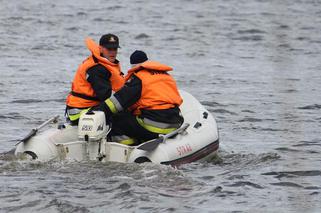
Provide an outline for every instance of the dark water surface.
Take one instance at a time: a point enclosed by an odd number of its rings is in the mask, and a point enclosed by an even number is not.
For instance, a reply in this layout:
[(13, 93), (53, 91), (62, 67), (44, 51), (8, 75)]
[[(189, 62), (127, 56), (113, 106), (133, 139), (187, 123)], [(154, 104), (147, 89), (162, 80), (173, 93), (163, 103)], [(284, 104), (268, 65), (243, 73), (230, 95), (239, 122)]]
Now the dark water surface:
[(320, 212), (321, 206), (321, 88), (321, 2), (292, 0), (278, 1), (245, 0), (235, 1), (226, 0), (212, 1), (124, 1), (120, 3), (116, 1), (12, 1), (0, 0), (0, 153), (6, 152), (32, 128), (51, 116), (57, 114), (63, 115), (65, 98), (69, 90), (71, 81), (78, 65), (88, 54), (83, 41), (89, 35), (97, 41), (102, 34), (110, 32), (119, 35), (122, 48), (118, 54), (124, 71), (129, 67), (129, 55), (136, 49), (145, 50), (151, 58), (171, 65), (176, 69), (173, 73), (180, 87), (192, 93), (216, 116), (220, 130), (221, 145), (220, 160), (186, 165), (179, 169), (151, 164), (139, 165), (108, 163), (72, 163), (68, 162), (44, 163), (18, 161), (7, 155), (0, 155), (0, 212), (115, 212), (180, 212)]

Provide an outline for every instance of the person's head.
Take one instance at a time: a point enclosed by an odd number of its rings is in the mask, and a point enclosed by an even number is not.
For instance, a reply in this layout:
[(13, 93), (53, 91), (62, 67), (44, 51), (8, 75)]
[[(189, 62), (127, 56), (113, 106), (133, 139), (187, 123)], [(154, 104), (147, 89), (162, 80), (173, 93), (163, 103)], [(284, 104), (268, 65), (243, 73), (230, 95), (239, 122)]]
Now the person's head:
[(144, 62), (148, 60), (148, 58), (145, 52), (138, 50), (137, 50), (133, 52), (130, 57), (130, 63), (132, 67), (133, 67)]
[(117, 55), (118, 48), (120, 48), (119, 44), (119, 40), (117, 36), (112, 34), (106, 34), (101, 37), (99, 42), (101, 54), (111, 62), (114, 63), (116, 59)]

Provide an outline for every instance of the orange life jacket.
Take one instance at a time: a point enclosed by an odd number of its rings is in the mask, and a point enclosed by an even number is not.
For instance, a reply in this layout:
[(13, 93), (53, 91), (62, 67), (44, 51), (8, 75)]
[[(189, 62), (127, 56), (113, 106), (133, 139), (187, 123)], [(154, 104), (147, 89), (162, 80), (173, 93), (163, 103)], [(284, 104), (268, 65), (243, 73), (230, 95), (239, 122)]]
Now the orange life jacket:
[(95, 97), (96, 95), (91, 85), (86, 79), (86, 74), (88, 69), (98, 64), (103, 65), (111, 74), (110, 80), (112, 89), (115, 92), (119, 90), (124, 84), (125, 80), (121, 73), (120, 66), (119, 64), (112, 63), (105, 58), (100, 55), (99, 47), (91, 38), (86, 38), (85, 42), (87, 47), (93, 54), (87, 58), (79, 67), (75, 75), (72, 85), (71, 92), (68, 96), (66, 102), (67, 106), (79, 108), (85, 108), (94, 106), (98, 104), (99, 100)]
[(177, 88), (176, 83), (172, 76), (167, 73), (167, 72), (172, 70), (172, 68), (168, 66), (155, 61), (146, 61), (139, 66), (133, 68), (129, 70), (127, 75), (125, 79), (129, 80), (133, 74), (140, 79), (142, 83), (142, 87), (141, 98), (133, 105), (129, 109), (135, 115), (140, 115), (141, 113), (140, 109), (153, 110), (168, 109), (176, 106), (180, 106), (183, 101), (179, 93)]

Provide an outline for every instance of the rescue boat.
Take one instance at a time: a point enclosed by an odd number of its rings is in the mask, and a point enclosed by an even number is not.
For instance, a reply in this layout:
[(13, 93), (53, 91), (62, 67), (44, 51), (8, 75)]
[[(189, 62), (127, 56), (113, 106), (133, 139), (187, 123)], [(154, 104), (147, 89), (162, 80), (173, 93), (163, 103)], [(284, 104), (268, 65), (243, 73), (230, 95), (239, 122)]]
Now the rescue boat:
[[(27, 136), (16, 145), (15, 155), (22, 155), (40, 161), (65, 160), (78, 161), (95, 160), (105, 162), (111, 161), (125, 163), (139, 163), (150, 162), (158, 164), (163, 164), (175, 166), (208, 158), (216, 154), (219, 147), (219, 137), (217, 124), (213, 116), (197, 99), (187, 92), (179, 91), (184, 101), (180, 107), (184, 120), (184, 124), (176, 130), (166, 135), (162, 135), (158, 138), (143, 143), (137, 146), (129, 146), (108, 140), (107, 136), (110, 130), (109, 125), (106, 124), (104, 113), (99, 111), (95, 111), (81, 115), (78, 126), (73, 126), (67, 123), (63, 124), (51, 124), (58, 120), (58, 115), (45, 122), (37, 128), (33, 129)], [(40, 130), (49, 124), (52, 126), (44, 130)]]

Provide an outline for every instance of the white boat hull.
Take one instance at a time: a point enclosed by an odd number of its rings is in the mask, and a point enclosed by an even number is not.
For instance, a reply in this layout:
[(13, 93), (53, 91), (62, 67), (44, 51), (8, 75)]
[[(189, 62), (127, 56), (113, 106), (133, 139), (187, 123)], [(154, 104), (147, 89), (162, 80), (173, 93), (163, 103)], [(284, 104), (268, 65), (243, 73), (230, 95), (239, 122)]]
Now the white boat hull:
[(188, 128), (182, 133), (159, 144), (158, 147), (151, 151), (145, 151), (133, 146), (129, 146), (113, 142), (109, 142), (104, 139), (98, 142), (89, 142), (78, 139), (78, 127), (74, 126), (66, 125), (66, 128), (59, 129), (57, 128), (51, 128), (39, 133), (28, 141), (17, 145), (15, 155), (28, 154), (33, 158), (41, 161), (60, 160), (72, 160), (76, 161), (91, 160), (99, 160), (103, 162), (112, 161), (116, 162), (129, 163), (135, 162), (139, 163), (146, 162), (151, 162), (161, 164), (167, 164), (177, 166), (181, 164), (188, 163), (202, 159), (211, 155), (215, 154), (219, 146), (219, 138), (217, 125), (214, 118), (193, 96), (186, 92), (180, 91), (184, 101), (180, 108), (184, 119), (184, 123), (190, 124)]

